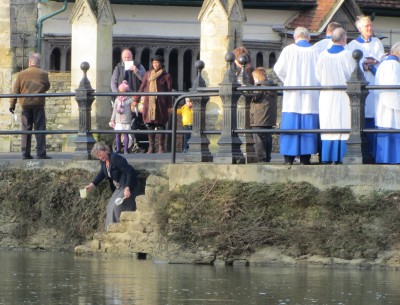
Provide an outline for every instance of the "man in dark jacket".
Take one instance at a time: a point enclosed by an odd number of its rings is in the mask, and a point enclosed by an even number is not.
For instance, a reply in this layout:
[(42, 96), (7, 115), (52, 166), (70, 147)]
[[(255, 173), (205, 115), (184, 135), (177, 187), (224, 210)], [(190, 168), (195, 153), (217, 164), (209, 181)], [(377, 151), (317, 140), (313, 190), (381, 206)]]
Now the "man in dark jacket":
[(121, 62), (116, 65), (113, 72), (111, 80), (111, 88), (112, 92), (118, 92), (118, 87), (125, 79), (128, 83), (129, 87), (129, 91), (133, 92), (137, 92), (139, 88), (144, 75), (146, 72), (145, 68), (138, 62), (134, 60), (132, 52), (128, 49), (123, 49), (121, 56)]
[[(277, 98), (276, 91), (262, 91), (264, 92), (259, 92), (252, 98), (250, 106), (250, 127), (258, 129), (271, 129), (276, 125), (277, 113)], [(254, 148), (258, 156), (260, 162), (270, 162), (271, 158), (272, 144), (272, 133), (253, 133), (254, 144)], [(255, 69), (252, 73), (256, 86), (262, 85), (263, 86), (273, 86), (272, 82), (267, 80), (266, 72), (264, 68), (260, 67)]]
[[(13, 94), (36, 94), (45, 93), (50, 87), (48, 73), (40, 69), (40, 53), (32, 53), (29, 58), (29, 67), (19, 73), (13, 88)], [(20, 97), (19, 101), (22, 108), (21, 120), (22, 126), (22, 130), (46, 130), (45, 101), (45, 97)], [(46, 153), (46, 143), (45, 134), (36, 134), (36, 143), (37, 159), (52, 159)], [(23, 159), (32, 159), (31, 152), (31, 141), (32, 135), (21, 135), (21, 148)], [(10, 112), (14, 113), (17, 101), (17, 97), (10, 100)]]

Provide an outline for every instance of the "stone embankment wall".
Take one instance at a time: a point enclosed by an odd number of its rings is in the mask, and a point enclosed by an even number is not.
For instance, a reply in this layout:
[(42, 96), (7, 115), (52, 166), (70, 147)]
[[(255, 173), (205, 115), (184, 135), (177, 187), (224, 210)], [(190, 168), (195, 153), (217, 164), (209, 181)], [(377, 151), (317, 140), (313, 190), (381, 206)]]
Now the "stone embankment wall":
[[(91, 232), (85, 231), (79, 235), (83, 237), (74, 251), (79, 254), (118, 255), (142, 255), (176, 263), (227, 263), (226, 258), (218, 256), (213, 249), (204, 246), (190, 247), (170, 241), (167, 234), (160, 232), (156, 214), (156, 202), (161, 198), (160, 191), (173, 190), (183, 185), (197, 182), (202, 179), (236, 180), (245, 182), (278, 183), (307, 182), (319, 189), (345, 186), (357, 192), (357, 199), (375, 192), (398, 191), (398, 166), (365, 165), (361, 166), (319, 166), (245, 165), (185, 164), (174, 165), (149, 162), (133, 162), (134, 167), (140, 170), (143, 184), (145, 188), (143, 194), (137, 197), (137, 212), (123, 212), (120, 223), (110, 225), (106, 230), (102, 230), (103, 212), (97, 213), (95, 217), (97, 230)], [(98, 161), (47, 161), (33, 160), (28, 162), (20, 160), (11, 162), (4, 160), (0, 162), (1, 185), (0, 202), (3, 208), (0, 212), (0, 248), (25, 248), (49, 250), (71, 250), (77, 245), (76, 240), (67, 239), (64, 221), (76, 222), (77, 217), (87, 213), (87, 219), (93, 219), (91, 212), (104, 208), (110, 195), (106, 190), (107, 186), (99, 188), (85, 201), (79, 198), (79, 188), (83, 187), (98, 170)], [(396, 243), (392, 244), (369, 259), (365, 258), (347, 259), (312, 255), (290, 256), (283, 248), (271, 246), (261, 248), (251, 255), (240, 255), (230, 258), (229, 262), (233, 264), (274, 263), (330, 265), (334, 264), (363, 267), (389, 266), (400, 267), (400, 257)], [(39, 205), (47, 213), (48, 221), (42, 221), (40, 226), (34, 227), (44, 214), (35, 208)], [(59, 218), (61, 212), (65, 213), (67, 207), (73, 212), (69, 218)], [(18, 226), (25, 235), (20, 237), (10, 234)], [(21, 215), (28, 215), (31, 226), (23, 228), (24, 220)], [(58, 217), (59, 225), (52, 227), (47, 225)], [(396, 205), (399, 198), (396, 194), (390, 201)], [(374, 226), (365, 224), (367, 230), (372, 230)], [(18, 209), (26, 209), (22, 213), (18, 214)], [(30, 181), (26, 184), (26, 177), (30, 177)], [(339, 215), (346, 215), (341, 210)], [(377, 202), (380, 206), (385, 202)]]
[[(76, 253), (82, 255), (92, 254), (131, 255), (145, 256), (173, 263), (218, 264), (266, 264), (264, 263), (303, 265), (335, 265), (349, 267), (364, 267), (368, 268), (383, 267), (398, 268), (400, 264), (400, 256), (395, 245), (368, 258), (355, 257), (347, 259), (314, 255), (307, 255), (298, 256), (288, 254), (287, 249), (277, 246), (264, 246), (251, 255), (245, 254), (229, 258), (218, 256), (213, 249), (203, 246), (191, 248), (186, 245), (174, 243), (168, 240), (168, 236), (159, 231), (159, 225), (156, 220), (154, 203), (161, 189), (174, 189), (183, 184), (196, 183), (196, 179), (208, 177), (214, 179), (220, 178), (229, 180), (228, 175), (234, 180), (249, 181), (257, 181), (262, 174), (267, 181), (283, 181), (289, 177), (294, 178), (288, 172), (293, 171), (299, 174), (305, 168), (300, 166), (292, 169), (282, 166), (276, 166), (273, 170), (280, 170), (282, 175), (286, 175), (285, 179), (280, 178), (269, 169), (257, 166), (252, 168), (253, 175), (246, 171), (242, 171), (245, 167), (227, 166), (218, 166), (218, 169), (207, 171), (208, 166), (200, 166), (196, 169), (194, 165), (177, 165), (169, 167), (169, 176), (151, 174), (147, 179), (145, 193), (137, 198), (138, 211), (134, 212), (126, 212), (122, 214), (120, 223), (110, 225), (105, 232), (95, 233), (92, 240), (75, 248)], [(292, 181), (304, 181), (305, 175), (309, 178), (315, 175), (311, 180), (322, 189), (333, 186), (316, 182), (324, 172), (321, 166), (310, 168), (313, 173), (306, 171), (301, 177)], [(361, 187), (353, 189), (361, 196), (367, 196), (375, 191), (379, 192), (383, 190), (378, 186), (367, 188), (368, 181), (351, 180), (353, 187), (357, 184)], [(176, 179), (181, 173), (178, 168), (186, 172), (191, 172), (192, 180), (183, 182)], [(350, 175), (361, 177), (360, 168), (355, 168), (355, 172)], [(236, 170), (243, 173), (240, 177), (235, 175)], [(262, 168), (266, 169), (270, 174), (262, 173)], [(376, 168), (378, 175), (381, 171)], [(352, 169), (348, 167), (344, 171)], [(340, 180), (340, 174), (336, 177)]]

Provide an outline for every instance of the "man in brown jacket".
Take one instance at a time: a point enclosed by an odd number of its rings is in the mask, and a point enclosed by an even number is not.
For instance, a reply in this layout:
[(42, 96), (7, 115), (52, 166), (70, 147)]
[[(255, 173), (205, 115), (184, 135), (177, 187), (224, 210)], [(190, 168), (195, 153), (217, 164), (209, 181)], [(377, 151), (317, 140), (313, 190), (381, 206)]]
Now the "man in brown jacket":
[[(45, 93), (50, 87), (48, 73), (40, 69), (40, 54), (34, 53), (29, 56), (29, 67), (19, 73), (13, 88), (13, 94), (34, 94)], [(21, 118), (22, 130), (46, 130), (45, 103), (45, 97), (20, 97), (19, 100), (22, 110)], [(45, 134), (36, 134), (36, 143), (37, 159), (52, 159), (46, 153), (46, 143)], [(31, 153), (31, 141), (32, 135), (25, 135), (27, 134), (21, 136), (21, 148), (23, 159), (32, 159)], [(17, 101), (17, 97), (10, 100), (10, 112), (14, 113)]]
[[(276, 91), (256, 91), (254, 96), (251, 101), (250, 106), (250, 125), (252, 129), (271, 129), (276, 125), (277, 113), (277, 98)], [(258, 156), (260, 162), (270, 162), (272, 149), (272, 133), (253, 133), (254, 145), (254, 149)], [(267, 79), (266, 69), (258, 67), (252, 73), (256, 86), (274, 86), (273, 82)]]

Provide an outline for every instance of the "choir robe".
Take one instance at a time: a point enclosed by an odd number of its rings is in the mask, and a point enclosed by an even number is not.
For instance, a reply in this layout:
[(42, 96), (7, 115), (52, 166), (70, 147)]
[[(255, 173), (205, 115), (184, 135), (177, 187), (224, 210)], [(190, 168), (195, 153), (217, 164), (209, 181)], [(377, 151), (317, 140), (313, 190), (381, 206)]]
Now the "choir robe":
[[(345, 86), (356, 66), (356, 63), (352, 57), (352, 52), (345, 50), (344, 46), (334, 45), (330, 48), (322, 52), (318, 59), (316, 74), (321, 86), (338, 86), (343, 85)], [(350, 101), (348, 96), (345, 91), (335, 91), (327, 90), (320, 92), (319, 101), (319, 123), (321, 129), (351, 129), (351, 116)], [(322, 133), (321, 138), (322, 142), (321, 159), (322, 162), (342, 162), (346, 149), (345, 141), (349, 138), (349, 133), (333, 134)]]
[(313, 47), (315, 48), (318, 53), (319, 54), (331, 47), (333, 43), (330, 36), (327, 36), (327, 37), (315, 43)]
[[(319, 84), (316, 78), (315, 71), (318, 55), (317, 51), (305, 40), (301, 40), (296, 43), (289, 45), (283, 49), (274, 67), (274, 71), (282, 82), (284, 86), (318, 86)], [(281, 129), (318, 129), (318, 100), (319, 92), (314, 90), (291, 90), (283, 92), (282, 109)], [(280, 139), (280, 151), (281, 155), (294, 156), (316, 154), (318, 151), (318, 134), (309, 134), (302, 133), (298, 134), (281, 134)]]
[[(375, 97), (377, 102), (376, 127), (382, 129), (400, 129), (400, 89), (396, 90), (375, 90)], [(396, 164), (400, 163), (400, 134), (396, 133), (392, 134), (388, 133), (376, 133), (375, 158), (376, 163)], [(376, 85), (395, 85), (400, 86), (400, 67), (399, 58), (391, 54), (386, 60), (382, 62), (377, 71), (375, 82)]]
[[(362, 64), (366, 57), (372, 57), (379, 61), (381, 61), (385, 55), (384, 48), (381, 42), (377, 37), (373, 37), (368, 41), (364, 40), (360, 35), (358, 38), (352, 41), (348, 45), (348, 50), (353, 51), (357, 48), (363, 52), (363, 58), (360, 62), (362, 70)], [(365, 108), (365, 115), (366, 119), (371, 119), (375, 118), (376, 109), (374, 93), (370, 92), (366, 99)], [(373, 72), (369, 71), (364, 71), (364, 75), (367, 82), (369, 82), (369, 85), (375, 85), (375, 76)], [(364, 126), (367, 128), (374, 128), (374, 121), (370, 120), (365, 123), (369, 126)], [(379, 63), (373, 67), (377, 70)]]

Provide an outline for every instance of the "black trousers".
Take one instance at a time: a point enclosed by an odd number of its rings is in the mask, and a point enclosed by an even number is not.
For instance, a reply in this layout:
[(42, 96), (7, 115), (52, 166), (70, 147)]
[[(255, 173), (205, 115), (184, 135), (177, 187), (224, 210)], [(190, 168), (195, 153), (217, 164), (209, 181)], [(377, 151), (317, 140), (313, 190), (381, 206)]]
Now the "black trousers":
[[(22, 110), (21, 120), (22, 126), (22, 131), (39, 130), (46, 130), (46, 119), (44, 107), (24, 107)], [(36, 148), (37, 156), (41, 157), (46, 155), (46, 141), (45, 134), (35, 134), (36, 142)], [(21, 135), (21, 149), (23, 157), (27, 157), (31, 155), (31, 143), (32, 135)]]
[[(254, 144), (254, 149), (258, 157), (260, 163), (261, 162), (270, 162), (271, 158), (272, 144), (272, 134), (270, 133), (253, 133), (252, 136), (253, 136)], [(259, 127), (250, 127), (253, 129), (272, 129), (272, 126), (261, 126)]]

